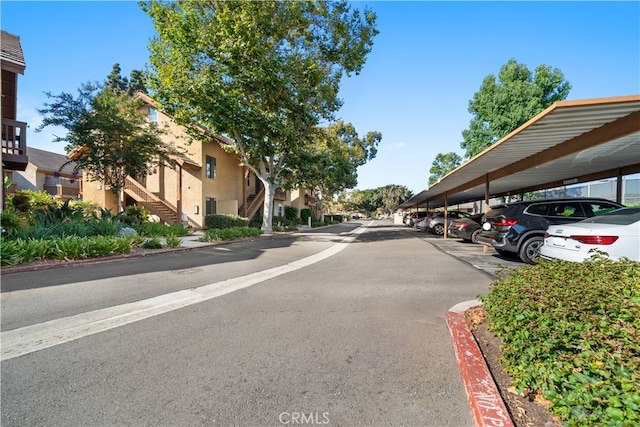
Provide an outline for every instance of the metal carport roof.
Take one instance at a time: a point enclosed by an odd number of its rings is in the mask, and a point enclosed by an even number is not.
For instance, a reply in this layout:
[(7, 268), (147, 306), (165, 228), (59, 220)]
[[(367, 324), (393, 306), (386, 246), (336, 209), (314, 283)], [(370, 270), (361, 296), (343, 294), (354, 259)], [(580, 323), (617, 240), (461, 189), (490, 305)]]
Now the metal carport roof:
[(435, 208), (447, 206), (494, 197), (521, 193), (640, 172), (640, 95), (631, 96), (557, 102), (499, 141), (445, 176), (437, 183), (401, 204), (399, 208), (424, 207)]

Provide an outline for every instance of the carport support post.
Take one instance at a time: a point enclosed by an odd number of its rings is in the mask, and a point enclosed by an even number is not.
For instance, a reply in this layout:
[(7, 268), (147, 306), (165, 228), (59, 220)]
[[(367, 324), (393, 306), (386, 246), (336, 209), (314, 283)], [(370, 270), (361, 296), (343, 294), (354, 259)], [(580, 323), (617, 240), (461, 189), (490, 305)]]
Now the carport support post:
[[(485, 174), (485, 198), (484, 202), (485, 202), (484, 211), (485, 215), (490, 210), (489, 201), (490, 188), (489, 181), (489, 174)], [(483, 253), (487, 253), (489, 248), (485, 245), (483, 245)]]
[(445, 198), (444, 225), (444, 230), (443, 239), (447, 239), (448, 233), (447, 234), (448, 224), (447, 220), (448, 216), (448, 192), (445, 192)]
[(622, 203), (623, 189), (623, 182), (622, 169), (618, 168), (617, 174), (616, 187), (616, 202), (618, 203)]

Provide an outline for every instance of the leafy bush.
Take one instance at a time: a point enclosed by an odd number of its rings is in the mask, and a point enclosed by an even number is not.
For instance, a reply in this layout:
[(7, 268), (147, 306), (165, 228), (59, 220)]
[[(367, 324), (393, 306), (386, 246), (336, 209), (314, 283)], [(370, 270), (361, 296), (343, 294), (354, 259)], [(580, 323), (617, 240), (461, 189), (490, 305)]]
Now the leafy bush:
[(119, 214), (120, 218), (122, 222), (128, 225), (137, 225), (145, 223), (150, 213), (144, 206), (130, 205), (125, 207), (124, 211)]
[(21, 258), (20, 262), (27, 262), (46, 259), (54, 257), (55, 254), (56, 244), (54, 240), (37, 240), (32, 239), (28, 240), (20, 240), (20, 252)]
[(551, 411), (570, 425), (640, 425), (640, 263), (625, 260), (615, 261), (596, 258), (581, 264), (562, 261), (544, 262), (534, 266), (527, 266), (511, 273), (507, 278), (501, 277), (492, 284), (488, 296), (482, 297), (489, 322), (489, 329), (502, 339), (503, 361), (519, 392), (540, 393), (552, 403)]
[(297, 219), (295, 220), (290, 220), (283, 216), (273, 216), (272, 221), (272, 227), (274, 231), (290, 231), (297, 230), (298, 223)]
[(162, 248), (162, 244), (159, 238), (157, 237), (153, 237), (146, 239), (142, 245), (143, 248), (148, 249), (160, 249)]
[(4, 231), (2, 233), (8, 237), (16, 236), (23, 232), (27, 230), (28, 226), (25, 222), (17, 213), (10, 211), (2, 211), (0, 214), (0, 225)]
[(241, 217), (237, 215), (215, 214), (210, 215), (206, 215), (204, 219), (205, 226), (211, 229), (222, 229), (236, 227), (245, 227), (249, 225), (249, 219)]
[(343, 222), (344, 220), (344, 216), (342, 215), (326, 215), (324, 218), (325, 223), (330, 224), (338, 224)]
[(308, 208), (305, 208), (300, 210), (300, 218), (302, 223), (304, 224), (308, 224), (308, 219), (312, 217), (312, 221), (315, 221), (315, 218), (313, 216), (312, 210)]
[(206, 230), (204, 235), (197, 240), (205, 242), (219, 241), (226, 240), (232, 240), (247, 237), (256, 237), (261, 235), (262, 231), (258, 229), (251, 227), (232, 227), (234, 228), (220, 229), (210, 229)]
[(167, 247), (172, 248), (180, 247), (182, 243), (182, 239), (176, 236), (170, 236), (166, 237), (165, 242)]
[(289, 220), (296, 221), (297, 223), (298, 217), (298, 208), (290, 206), (285, 206), (284, 209), (284, 216)]
[(15, 265), (21, 262), (21, 258), (20, 243), (18, 240), (10, 240), (4, 237), (5, 236), (0, 236), (0, 265), (5, 266), (10, 266)]
[(182, 226), (183, 225), (173, 224), (169, 225), (161, 223), (154, 223), (146, 222), (134, 226), (136, 230), (140, 235), (151, 237), (156, 237), (179, 236), (185, 236), (189, 234), (189, 230)]

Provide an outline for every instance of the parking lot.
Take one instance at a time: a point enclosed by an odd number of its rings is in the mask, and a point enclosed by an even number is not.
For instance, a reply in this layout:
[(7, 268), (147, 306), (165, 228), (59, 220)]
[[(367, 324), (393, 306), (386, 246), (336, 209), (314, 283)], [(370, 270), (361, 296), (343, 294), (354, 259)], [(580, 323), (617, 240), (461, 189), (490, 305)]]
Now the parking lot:
[(501, 257), (492, 247), (485, 250), (483, 245), (463, 241), (460, 239), (449, 238), (445, 239), (441, 236), (439, 236), (412, 228), (405, 227), (408, 233), (415, 233), (418, 237), (427, 241), (442, 251), (455, 257), (467, 263), (489, 275), (494, 278), (500, 269), (515, 269), (528, 265), (517, 258), (511, 259)]

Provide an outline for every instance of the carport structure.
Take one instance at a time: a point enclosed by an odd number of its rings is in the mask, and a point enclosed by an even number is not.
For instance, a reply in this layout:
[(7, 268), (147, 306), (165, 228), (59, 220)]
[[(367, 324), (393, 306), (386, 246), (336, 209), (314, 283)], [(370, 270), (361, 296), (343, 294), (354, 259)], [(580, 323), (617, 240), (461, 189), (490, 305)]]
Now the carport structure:
[(484, 199), (486, 213), (490, 198), (513, 195), (601, 179), (617, 177), (617, 202), (622, 199), (622, 176), (640, 172), (640, 95), (629, 96), (557, 102), (496, 143), (446, 175), (437, 183), (401, 204), (399, 208), (404, 209), (425, 207), (429, 209), (445, 207), (445, 213), (449, 206)]

